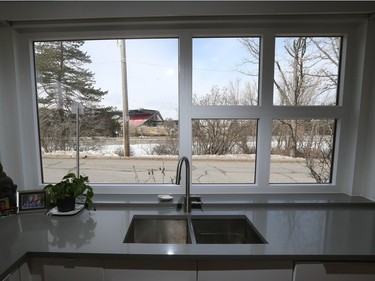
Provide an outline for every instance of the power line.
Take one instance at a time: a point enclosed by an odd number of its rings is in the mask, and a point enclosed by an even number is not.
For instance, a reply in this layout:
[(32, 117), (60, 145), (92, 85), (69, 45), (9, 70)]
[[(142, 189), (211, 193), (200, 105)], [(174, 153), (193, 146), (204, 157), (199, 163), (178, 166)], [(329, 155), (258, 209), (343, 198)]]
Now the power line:
[[(158, 67), (177, 68), (177, 66), (171, 65), (160, 64), (147, 62), (136, 61), (130, 60), (126, 60), (127, 63), (134, 64), (146, 65)], [(193, 67), (194, 70), (204, 71), (215, 72), (232, 73), (237, 72), (239, 71), (234, 69), (232, 70), (225, 69), (205, 68)], [(117, 61), (113, 61), (99, 62), (91, 63), (90, 65), (108, 64), (115, 63), (121, 63), (121, 60), (115, 60)]]

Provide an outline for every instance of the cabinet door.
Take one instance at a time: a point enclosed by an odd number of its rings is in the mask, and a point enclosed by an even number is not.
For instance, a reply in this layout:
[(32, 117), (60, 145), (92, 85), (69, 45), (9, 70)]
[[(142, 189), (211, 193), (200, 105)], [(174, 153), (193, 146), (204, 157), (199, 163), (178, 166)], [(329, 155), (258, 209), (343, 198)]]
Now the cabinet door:
[(103, 270), (101, 261), (80, 259), (64, 259), (48, 259), (43, 262), (43, 269), (44, 281), (74, 281), (78, 280), (103, 281)]
[(104, 280), (107, 281), (175, 281), (196, 281), (196, 264), (190, 261), (182, 262), (170, 260), (171, 261), (142, 260), (104, 260)]
[(19, 273), (19, 270), (18, 269), (14, 271), (8, 276), (4, 279), (2, 280), (5, 281), (21, 281)]
[(292, 262), (265, 262), (243, 261), (221, 262), (215, 261), (217, 262), (199, 262), (198, 271), (198, 281), (226, 281), (230, 280), (241, 281), (266, 281), (270, 280), (285, 281), (292, 281), (292, 269), (293, 267)]
[(375, 263), (351, 262), (345, 262), (335, 263), (331, 262), (329, 263), (303, 264), (296, 264), (294, 272), (293, 281), (317, 281), (315, 280), (324, 281), (375, 281)]
[(292, 270), (283, 270), (267, 269), (265, 270), (237, 270), (215, 271), (198, 271), (198, 281), (213, 281), (211, 280), (220, 281), (226, 281), (230, 280), (241, 281), (266, 281), (270, 280), (285, 281), (292, 281)]
[(29, 267), (27, 262), (26, 262), (20, 266), (19, 270), (20, 280), (23, 281), (33, 281)]
[(196, 281), (196, 273), (194, 272), (178, 270), (142, 270), (120, 269), (106, 269), (104, 273), (104, 280), (107, 281), (157, 281)]

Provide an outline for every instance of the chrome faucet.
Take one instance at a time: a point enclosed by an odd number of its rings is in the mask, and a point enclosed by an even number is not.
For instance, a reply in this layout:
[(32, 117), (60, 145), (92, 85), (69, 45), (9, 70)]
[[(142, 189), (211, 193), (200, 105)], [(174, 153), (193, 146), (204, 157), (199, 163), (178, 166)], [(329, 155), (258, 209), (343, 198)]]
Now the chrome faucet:
[(187, 212), (191, 212), (190, 195), (190, 166), (189, 159), (185, 156), (184, 156), (180, 158), (178, 162), (176, 174), (176, 184), (179, 185), (181, 181), (181, 177), (182, 165), (185, 161), (186, 182), (184, 183), (186, 184), (185, 189), (184, 208), (184, 211)]

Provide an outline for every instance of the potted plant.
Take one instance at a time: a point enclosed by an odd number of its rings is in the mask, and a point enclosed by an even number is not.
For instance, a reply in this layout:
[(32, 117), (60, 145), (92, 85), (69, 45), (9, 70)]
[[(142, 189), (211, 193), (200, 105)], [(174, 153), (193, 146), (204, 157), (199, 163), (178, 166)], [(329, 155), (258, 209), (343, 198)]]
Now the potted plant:
[(75, 204), (76, 198), (81, 196), (85, 196), (85, 200), (84, 205), (87, 209), (93, 208), (93, 204), (92, 199), (94, 195), (93, 188), (88, 184), (88, 177), (81, 176), (77, 177), (74, 173), (69, 173), (64, 176), (60, 182), (56, 184), (51, 184), (47, 185), (44, 189), (46, 192), (49, 199), (52, 203), (57, 205), (58, 212), (66, 212), (71, 211), (75, 209)]

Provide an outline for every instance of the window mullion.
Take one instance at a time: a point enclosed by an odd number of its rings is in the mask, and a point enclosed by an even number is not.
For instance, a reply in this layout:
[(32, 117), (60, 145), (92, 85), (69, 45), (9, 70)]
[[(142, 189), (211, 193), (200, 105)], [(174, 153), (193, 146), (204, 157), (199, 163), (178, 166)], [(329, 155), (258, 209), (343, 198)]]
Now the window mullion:
[(259, 187), (267, 187), (269, 184), (270, 161), (272, 134), (272, 118), (273, 96), (274, 63), (275, 42), (275, 38), (273, 33), (268, 32), (263, 34), (261, 44), (260, 61), (259, 86), (259, 105), (263, 113), (258, 122), (258, 134), (257, 132), (258, 139), (257, 144), (256, 183)]
[(192, 126), (191, 122), (192, 102), (192, 39), (191, 35), (187, 33), (183, 33), (180, 38), (179, 45), (179, 156), (187, 156), (191, 161), (192, 150), (191, 152), (192, 142)]

